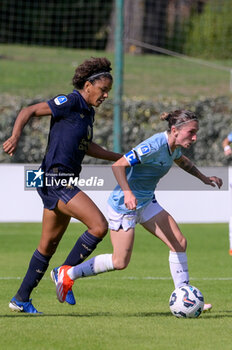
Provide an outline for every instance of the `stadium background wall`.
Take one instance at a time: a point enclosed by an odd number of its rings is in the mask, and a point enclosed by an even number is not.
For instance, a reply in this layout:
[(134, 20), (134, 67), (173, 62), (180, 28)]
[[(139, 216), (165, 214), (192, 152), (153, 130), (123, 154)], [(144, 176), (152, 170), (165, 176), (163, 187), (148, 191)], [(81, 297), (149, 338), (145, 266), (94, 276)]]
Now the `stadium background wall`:
[[(232, 178), (232, 168), (225, 168), (222, 173), (222, 168), (204, 168), (204, 174), (223, 176), (224, 184), (221, 190), (210, 188), (201, 184), (199, 180), (180, 170), (179, 176), (175, 176), (176, 169), (172, 168), (168, 175), (161, 182), (163, 187), (158, 187), (156, 194), (157, 199), (162, 206), (174, 216), (178, 223), (211, 223), (228, 222), (232, 208), (231, 205), (231, 194), (229, 190), (229, 178)], [(42, 202), (35, 189), (31, 190), (25, 190), (25, 164), (0, 164), (0, 191), (2, 200), (0, 204), (0, 222), (41, 222), (42, 218)], [(87, 191), (87, 193), (93, 200), (103, 213), (107, 215), (106, 209), (107, 201), (109, 194), (109, 189), (101, 191), (99, 196), (99, 189), (96, 191)], [(184, 190), (181, 190), (184, 181), (189, 187)], [(84, 173), (87, 165), (82, 168)], [(169, 187), (172, 182), (174, 187)]]

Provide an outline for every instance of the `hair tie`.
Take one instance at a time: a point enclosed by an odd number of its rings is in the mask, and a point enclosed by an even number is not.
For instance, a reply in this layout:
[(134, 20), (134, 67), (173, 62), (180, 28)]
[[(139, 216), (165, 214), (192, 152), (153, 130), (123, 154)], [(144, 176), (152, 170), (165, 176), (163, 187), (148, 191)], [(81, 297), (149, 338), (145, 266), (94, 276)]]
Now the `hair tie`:
[(99, 76), (107, 74), (110, 76), (111, 76), (110, 72), (98, 72), (100, 73), (96, 73), (87, 78), (87, 80), (90, 80), (91, 78), (91, 80), (97, 77), (101, 77)]

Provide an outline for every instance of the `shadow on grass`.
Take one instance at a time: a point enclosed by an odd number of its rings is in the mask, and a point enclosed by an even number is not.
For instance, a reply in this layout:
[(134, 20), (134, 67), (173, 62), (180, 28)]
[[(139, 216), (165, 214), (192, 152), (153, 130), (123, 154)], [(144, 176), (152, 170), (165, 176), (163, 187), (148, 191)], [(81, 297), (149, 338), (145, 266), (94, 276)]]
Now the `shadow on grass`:
[(201, 318), (208, 319), (216, 319), (231, 318), (232, 316), (232, 310), (221, 310), (223, 311), (218, 311), (214, 313), (214, 312), (209, 311), (205, 313), (204, 312)]
[[(91, 313), (74, 313), (60, 314), (56, 313), (42, 314), (36, 315), (38, 314), (23, 314), (25, 313), (10, 314), (0, 315), (0, 318), (5, 318), (26, 317), (30, 317), (34, 318), (43, 317), (74, 317), (78, 318), (99, 317), (119, 317), (117, 318), (126, 317), (130, 317), (147, 318), (152, 317), (150, 318), (157, 317), (173, 317), (173, 315), (169, 312), (148, 312), (128, 313), (124, 313), (102, 312), (93, 312)], [(220, 311), (216, 313), (212, 313), (212, 312), (205, 313), (200, 316), (201, 319), (215, 319), (232, 318), (232, 310), (223, 310), (225, 311)]]

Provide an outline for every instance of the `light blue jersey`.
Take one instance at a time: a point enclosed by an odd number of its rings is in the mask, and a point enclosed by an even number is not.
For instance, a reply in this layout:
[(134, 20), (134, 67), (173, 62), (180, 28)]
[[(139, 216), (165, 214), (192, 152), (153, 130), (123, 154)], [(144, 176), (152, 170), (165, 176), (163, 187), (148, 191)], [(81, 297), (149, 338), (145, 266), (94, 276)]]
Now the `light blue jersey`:
[(229, 142), (232, 142), (232, 131), (230, 134), (229, 132), (228, 138)]
[[(168, 137), (167, 132), (163, 132), (154, 135), (144, 141), (134, 148), (124, 156), (131, 166), (129, 173), (127, 175), (129, 185), (138, 202), (137, 209), (147, 206), (153, 198), (155, 189), (160, 179), (168, 172), (172, 165), (174, 160), (180, 158), (182, 154), (179, 147), (172, 153), (168, 144)], [(124, 202), (124, 195), (119, 185), (117, 185), (111, 194), (108, 200), (109, 205), (117, 212), (122, 213), (132, 212), (126, 208)]]

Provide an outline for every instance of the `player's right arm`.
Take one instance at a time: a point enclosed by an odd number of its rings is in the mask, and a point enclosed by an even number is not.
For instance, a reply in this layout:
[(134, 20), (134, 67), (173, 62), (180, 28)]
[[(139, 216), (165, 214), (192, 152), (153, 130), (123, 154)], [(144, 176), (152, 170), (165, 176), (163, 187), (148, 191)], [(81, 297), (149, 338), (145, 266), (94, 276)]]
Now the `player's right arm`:
[(130, 188), (127, 179), (126, 172), (126, 168), (130, 166), (131, 166), (125, 156), (116, 161), (112, 166), (112, 169), (115, 177), (124, 194), (124, 203), (127, 209), (131, 210), (135, 210), (137, 205), (137, 200)]
[(3, 150), (8, 154), (11, 156), (13, 155), (17, 147), (18, 142), (20, 138), (22, 131), (24, 127), (32, 117), (38, 117), (52, 114), (52, 112), (47, 102), (40, 102), (42, 103), (35, 104), (22, 109), (18, 115), (15, 122), (13, 129), (12, 134), (3, 144)]

